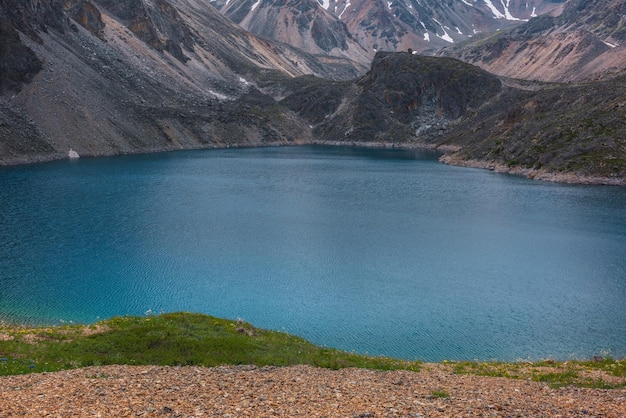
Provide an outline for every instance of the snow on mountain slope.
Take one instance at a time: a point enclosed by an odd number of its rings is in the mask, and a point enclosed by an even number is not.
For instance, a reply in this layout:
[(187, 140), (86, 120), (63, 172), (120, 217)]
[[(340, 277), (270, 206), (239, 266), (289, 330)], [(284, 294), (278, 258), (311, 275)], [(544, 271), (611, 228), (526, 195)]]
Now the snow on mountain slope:
[(289, 44), (312, 54), (318, 54), (345, 57), (364, 64), (369, 64), (371, 58), (364, 49), (354, 38), (344, 23), (319, 5), (316, 0), (230, 0), (221, 6), (220, 11), (227, 17), (245, 29), (257, 35)]
[(488, 71), (502, 76), (547, 81), (576, 81), (608, 77), (626, 69), (626, 0), (570, 0), (564, 6), (562, 13), (556, 17), (544, 16), (533, 19), (509, 31), (504, 31), (496, 36), (459, 46), (451, 46), (439, 52), (443, 55), (452, 56), (479, 66)]
[[(490, 32), (520, 24), (532, 17), (548, 13), (557, 13), (562, 7), (563, 1), (528, 0), (300, 0), (215, 0), (211, 3), (230, 19), (255, 34), (291, 44), (311, 53), (320, 53), (349, 57), (359, 62), (368, 62), (378, 50), (401, 51), (411, 49), (416, 52), (434, 51), (446, 46), (463, 41), (481, 32)], [(365, 51), (360, 50), (355, 43), (363, 47)]]
[(410, 48), (418, 52), (433, 50), (466, 40), (480, 32), (491, 32), (522, 23), (535, 16), (550, 13), (558, 13), (563, 6), (563, 1), (527, 0), (450, 0), (446, 1), (434, 0), (318, 0), (321, 6), (345, 22), (352, 33), (361, 44), (370, 50), (403, 50)]

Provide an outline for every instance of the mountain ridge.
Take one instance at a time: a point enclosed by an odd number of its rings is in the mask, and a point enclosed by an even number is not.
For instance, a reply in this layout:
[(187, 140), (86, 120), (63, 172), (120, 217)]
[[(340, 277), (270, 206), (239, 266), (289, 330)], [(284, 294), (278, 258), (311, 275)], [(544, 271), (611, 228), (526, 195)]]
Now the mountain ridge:
[[(370, 62), (377, 51), (405, 51), (410, 48), (417, 52), (433, 52), (443, 47), (469, 39), (480, 32), (492, 32), (518, 24), (532, 17), (547, 14), (558, 14), (562, 8), (562, 1), (533, 0), (529, 1), (511, 0), (504, 2), (494, 2), (487, 0), (474, 1), (396, 0), (319, 0), (213, 0), (216, 7), (226, 16), (246, 29), (258, 35), (290, 43), (313, 53), (319, 52), (318, 44), (327, 43), (329, 39), (335, 40), (333, 45), (351, 38), (364, 49), (366, 62)], [(354, 53), (345, 48), (344, 54), (359, 62), (363, 62), (363, 52)], [(325, 32), (314, 31), (314, 23), (324, 21)]]

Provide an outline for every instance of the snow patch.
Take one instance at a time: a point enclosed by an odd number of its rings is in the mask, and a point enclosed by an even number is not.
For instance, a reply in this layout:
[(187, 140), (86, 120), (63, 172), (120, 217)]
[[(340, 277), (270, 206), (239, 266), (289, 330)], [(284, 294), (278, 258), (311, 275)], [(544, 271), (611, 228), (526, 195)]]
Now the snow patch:
[(615, 48), (619, 45), (616, 44), (613, 44), (606, 41), (602, 41), (603, 43), (611, 48)]
[(505, 18), (505, 15), (500, 12), (493, 4), (490, 0), (484, 0), (486, 5), (491, 11), (494, 17), (497, 19)]
[(74, 150), (70, 148), (68, 152), (68, 158), (71, 159), (76, 159), (80, 158), (79, 154)]
[(329, 6), (330, 6), (330, 1), (328, 0), (318, 0), (319, 3), (324, 9), (328, 10)]
[(509, 9), (510, 1), (511, 0), (507, 0), (506, 4), (505, 5), (503, 0), (501, 0), (502, 6), (503, 4), (506, 20), (517, 21), (525, 21), (527, 20), (517, 18), (512, 15)]
[(537, 17), (536, 11), (536, 7), (533, 7), (533, 9), (530, 15), (532, 17)]
[(458, 34), (463, 35), (463, 34), (459, 28), (457, 27), (454, 28), (456, 29)]
[(239, 82), (245, 85), (249, 85), (250, 84), (245, 78), (241, 77), (239, 77)]
[(345, 5), (343, 11), (342, 9), (341, 13), (339, 13), (338, 17), (340, 20), (343, 14), (348, 8), (351, 4), (350, 1), (347, 1)]
[(424, 35), (424, 40), (430, 42), (430, 37), (428, 32), (425, 32)]
[(391, 5), (392, 7), (393, 2), (389, 2), (388, 0), (387, 5), (388, 9), (392, 10), (391, 9)]
[(436, 33), (436, 36), (448, 42), (453, 43), (454, 43), (454, 41), (448, 34), (444, 27), (438, 20), (433, 18), (434, 21), (439, 25), (441, 29), (444, 33), (443, 35), (438, 35), (440, 34)]
[(210, 94), (211, 94), (216, 98), (219, 100), (229, 100), (231, 99), (227, 96), (216, 92), (211, 90), (208, 90)]
[(503, 8), (504, 13), (500, 12), (496, 7), (491, 0), (484, 0), (486, 5), (491, 11), (493, 15), (496, 19), (504, 19), (514, 21), (525, 21), (527, 20), (517, 18), (512, 15), (509, 10), (510, 0), (507, 0), (506, 3), (502, 0), (499, 1)]
[(473, 7), (473, 4), (466, 0), (461, 0), (463, 3), (471, 7)]
[(257, 0), (252, 6), (251, 8), (251, 12), (255, 10), (259, 5), (261, 2), (261, 0)]
[(444, 34), (442, 35), (437, 34), (436, 36), (450, 43), (454, 43), (453, 37), (452, 39), (444, 30)]

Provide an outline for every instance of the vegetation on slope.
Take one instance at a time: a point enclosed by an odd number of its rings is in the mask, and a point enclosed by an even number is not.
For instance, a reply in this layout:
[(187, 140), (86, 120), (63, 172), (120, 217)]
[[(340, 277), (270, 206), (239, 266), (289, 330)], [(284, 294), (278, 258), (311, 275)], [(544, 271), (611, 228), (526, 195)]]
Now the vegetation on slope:
[[(317, 367), (336, 369), (350, 367), (386, 370), (404, 370), (419, 371), (421, 362), (360, 355), (314, 345), (301, 338), (284, 333), (259, 329), (240, 320), (236, 321), (189, 313), (170, 313), (156, 316), (136, 317), (117, 317), (91, 325), (70, 325), (34, 328), (0, 326), (0, 375), (6, 375), (56, 371), (96, 365), (124, 364), (129, 365), (200, 366), (209, 367), (223, 365), (287, 366), (305, 364)], [(554, 387), (569, 385), (602, 388), (626, 387), (626, 359), (597, 358), (590, 361), (555, 362), (550, 360), (536, 363), (460, 362), (444, 362), (443, 366), (457, 374), (471, 374), (540, 381)]]
[(185, 313), (170, 313), (156, 316), (136, 317), (117, 317), (88, 326), (66, 325), (57, 327), (23, 328), (8, 327), (0, 328), (0, 375), (53, 371), (97, 365), (124, 364), (133, 365), (201, 366), (236, 365), (240, 364), (285, 366), (301, 364), (334, 369), (354, 367), (388, 370), (393, 369), (419, 370), (419, 363), (379, 357), (369, 357), (313, 345), (302, 338), (275, 331), (262, 330), (240, 320), (234, 321), (199, 314)]
[(609, 81), (570, 85), (543, 86), (538, 91), (524, 91), (509, 89), (492, 102), (473, 113), (467, 115), (450, 129), (444, 141), (464, 148), (455, 156), (460, 160), (481, 160), (487, 167), (490, 163), (514, 169), (541, 170), (551, 173), (569, 173), (583, 177), (602, 177), (608, 182), (623, 183), (626, 173), (626, 145), (623, 139), (626, 132), (626, 86), (623, 76)]

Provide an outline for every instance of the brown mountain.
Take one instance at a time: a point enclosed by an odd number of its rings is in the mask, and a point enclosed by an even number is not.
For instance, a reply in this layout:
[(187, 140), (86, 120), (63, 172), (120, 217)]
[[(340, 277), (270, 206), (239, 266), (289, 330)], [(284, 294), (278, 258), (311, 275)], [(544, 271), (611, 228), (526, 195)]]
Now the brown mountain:
[(509, 77), (547, 81), (574, 81), (600, 77), (618, 73), (626, 67), (626, 2), (622, 0), (591, 1), (583, 0), (569, 0), (559, 16), (544, 16), (532, 19), (518, 27), (477, 41), (448, 48), (443, 51), (444, 55), (456, 57), (479, 66), (495, 74)]

